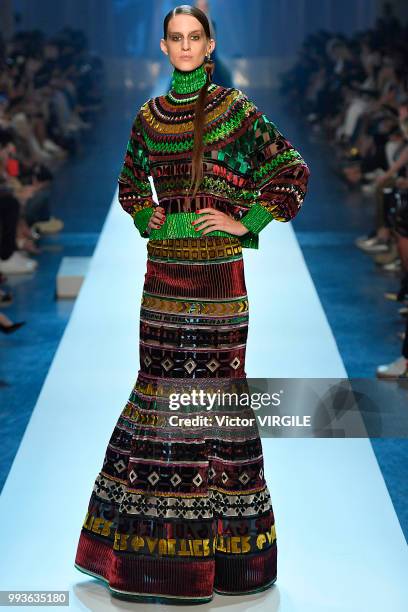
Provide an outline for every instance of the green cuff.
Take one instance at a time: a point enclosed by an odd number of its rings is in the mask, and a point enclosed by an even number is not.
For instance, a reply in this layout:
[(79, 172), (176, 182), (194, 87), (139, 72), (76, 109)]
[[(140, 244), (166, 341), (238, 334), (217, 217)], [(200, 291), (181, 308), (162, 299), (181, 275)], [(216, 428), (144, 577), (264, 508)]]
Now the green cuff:
[(267, 211), (265, 207), (258, 203), (254, 203), (251, 207), (248, 212), (239, 221), (253, 234), (257, 234), (270, 222), (274, 219), (273, 215)]
[(147, 228), (150, 218), (153, 213), (154, 209), (153, 207), (147, 207), (143, 208), (136, 213), (133, 218), (134, 224), (139, 231), (141, 236), (145, 238), (150, 237), (147, 231)]
[(238, 236), (242, 247), (257, 249), (259, 248), (259, 236), (250, 232), (248, 232), (242, 236)]

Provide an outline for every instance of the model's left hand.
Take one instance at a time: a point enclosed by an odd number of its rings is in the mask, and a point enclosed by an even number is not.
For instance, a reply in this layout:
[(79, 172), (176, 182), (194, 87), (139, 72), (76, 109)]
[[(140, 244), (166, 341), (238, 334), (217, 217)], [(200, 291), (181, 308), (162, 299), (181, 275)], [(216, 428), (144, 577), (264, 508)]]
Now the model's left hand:
[(204, 235), (216, 230), (223, 231), (237, 236), (241, 236), (248, 232), (248, 229), (239, 221), (232, 218), (224, 212), (209, 207), (195, 211), (203, 218), (193, 220), (192, 223), (196, 230), (203, 230), (200, 235)]

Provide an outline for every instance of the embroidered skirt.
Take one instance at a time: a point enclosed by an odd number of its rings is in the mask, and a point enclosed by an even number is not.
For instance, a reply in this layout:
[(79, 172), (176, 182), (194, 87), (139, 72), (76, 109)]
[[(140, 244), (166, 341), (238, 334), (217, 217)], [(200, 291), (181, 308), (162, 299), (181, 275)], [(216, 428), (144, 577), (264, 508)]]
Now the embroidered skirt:
[[(225, 405), (223, 393), (246, 390), (245, 357), (249, 312), (241, 244), (236, 237), (198, 237), (147, 242), (147, 269), (143, 290), (140, 317), (140, 366), (135, 384), (112, 432), (101, 469), (96, 478), (80, 534), (75, 563), (77, 569), (104, 580), (113, 595), (126, 599), (181, 603), (201, 603), (212, 600), (214, 592), (235, 595), (263, 590), (275, 583), (277, 572), (277, 549), (274, 517), (269, 490), (265, 482), (262, 446), (253, 411), (249, 406)], [(211, 406), (202, 400), (213, 397)]]

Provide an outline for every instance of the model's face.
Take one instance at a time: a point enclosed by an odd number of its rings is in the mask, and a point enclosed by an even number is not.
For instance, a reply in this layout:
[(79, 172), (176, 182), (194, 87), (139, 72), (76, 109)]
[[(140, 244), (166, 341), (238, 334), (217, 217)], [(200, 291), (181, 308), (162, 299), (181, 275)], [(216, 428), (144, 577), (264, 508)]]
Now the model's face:
[(195, 69), (203, 63), (205, 55), (211, 53), (215, 47), (215, 43), (214, 39), (207, 39), (202, 25), (196, 18), (190, 15), (179, 14), (174, 16), (169, 20), (167, 34), (167, 39), (161, 39), (160, 44), (161, 49), (169, 58), (172, 65), (179, 70), (184, 71), (189, 71)]

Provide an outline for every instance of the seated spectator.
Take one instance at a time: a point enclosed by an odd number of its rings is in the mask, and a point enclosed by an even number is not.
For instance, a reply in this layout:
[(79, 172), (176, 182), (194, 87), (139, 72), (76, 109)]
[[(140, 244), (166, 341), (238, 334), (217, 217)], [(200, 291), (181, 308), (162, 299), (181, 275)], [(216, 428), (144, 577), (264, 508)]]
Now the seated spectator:
[(23, 200), (28, 197), (32, 191), (30, 186), (21, 186), (14, 184), (10, 176), (7, 171), (7, 164), (10, 154), (14, 152), (14, 146), (11, 133), (4, 130), (0, 132), (0, 226), (1, 230), (0, 249), (0, 272), (5, 274), (9, 273), (14, 274), (31, 272), (35, 270), (38, 265), (36, 261), (27, 257), (18, 251), (17, 242), (17, 228), (19, 220), (21, 204), (19, 198)]
[[(37, 243), (42, 235), (58, 232), (63, 228), (63, 221), (51, 215), (51, 185), (57, 172), (68, 157), (76, 154), (80, 147), (83, 133), (91, 128), (94, 114), (101, 109), (104, 84), (104, 68), (102, 60), (89, 54), (87, 40), (82, 32), (69, 28), (64, 28), (50, 39), (38, 30), (17, 32), (8, 42), (0, 36), (0, 309), (13, 303), (13, 294), (4, 286), (8, 275), (30, 273), (38, 268), (38, 262), (30, 256), (40, 253)], [(10, 333), (22, 326), (25, 321), (14, 323), (0, 311), (0, 332)]]
[[(402, 275), (400, 290), (393, 295), (397, 301), (408, 300), (408, 72), (406, 61), (408, 50), (408, 24), (402, 25), (393, 13), (391, 3), (385, 2), (382, 13), (372, 29), (350, 37), (321, 30), (304, 41), (295, 66), (282, 75), (280, 90), (292, 104), (294, 111), (307, 118), (312, 130), (328, 142), (333, 151), (332, 169), (351, 191), (360, 190), (363, 197), (372, 204), (372, 224), (366, 235), (356, 238), (356, 246), (373, 257), (375, 265), (380, 269)], [(377, 376), (388, 378), (407, 375), (408, 341), (406, 328), (401, 356), (392, 363), (377, 367)], [(406, 316), (407, 308), (403, 307), (400, 313)]]

